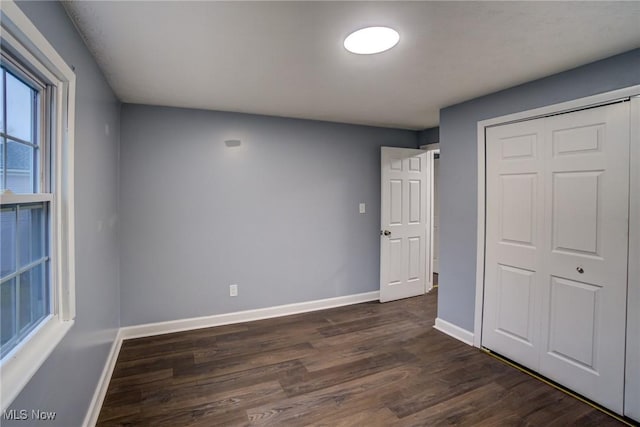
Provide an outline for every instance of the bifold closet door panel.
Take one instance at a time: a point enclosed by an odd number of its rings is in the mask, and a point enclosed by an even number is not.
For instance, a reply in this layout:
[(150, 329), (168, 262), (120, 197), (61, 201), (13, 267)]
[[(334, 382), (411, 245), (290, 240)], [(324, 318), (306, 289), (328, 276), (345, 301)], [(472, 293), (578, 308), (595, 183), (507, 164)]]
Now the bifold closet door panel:
[(543, 247), (544, 219), (542, 215), (544, 199), (542, 175), (543, 165), (543, 119), (488, 128), (486, 136), (487, 185), (486, 190), (486, 258), (482, 345), (537, 371), (539, 354), (539, 297), (540, 281), (544, 279), (540, 271)]
[(629, 102), (615, 104), (545, 118), (545, 227), (549, 239), (544, 255), (545, 278), (542, 282), (541, 328), (543, 349), (540, 355), (540, 373), (619, 413), (623, 411), (627, 286), (629, 179)]

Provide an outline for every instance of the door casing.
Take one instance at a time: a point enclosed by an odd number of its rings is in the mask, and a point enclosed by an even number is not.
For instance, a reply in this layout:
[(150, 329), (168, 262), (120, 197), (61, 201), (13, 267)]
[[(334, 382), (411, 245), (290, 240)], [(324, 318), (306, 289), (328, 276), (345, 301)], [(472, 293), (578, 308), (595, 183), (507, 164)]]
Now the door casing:
[(420, 146), (420, 149), (427, 151), (427, 162), (428, 184), (428, 189), (429, 193), (427, 201), (428, 203), (427, 209), (429, 222), (428, 230), (429, 230), (428, 242), (430, 249), (430, 253), (427, 266), (427, 270), (429, 274), (427, 291), (433, 290), (433, 274), (436, 272), (434, 266), (433, 257), (435, 249), (435, 234), (434, 230), (435, 224), (435, 201), (434, 199), (436, 182), (435, 181), (435, 155), (440, 153), (439, 143), (434, 143)]
[(630, 218), (636, 218), (635, 222), (630, 220), (629, 239), (628, 286), (627, 331), (627, 339), (625, 395), (625, 415), (640, 422), (640, 221), (637, 220), (640, 216), (640, 96), (631, 97), (631, 142), (630, 159), (631, 163), (630, 176)]

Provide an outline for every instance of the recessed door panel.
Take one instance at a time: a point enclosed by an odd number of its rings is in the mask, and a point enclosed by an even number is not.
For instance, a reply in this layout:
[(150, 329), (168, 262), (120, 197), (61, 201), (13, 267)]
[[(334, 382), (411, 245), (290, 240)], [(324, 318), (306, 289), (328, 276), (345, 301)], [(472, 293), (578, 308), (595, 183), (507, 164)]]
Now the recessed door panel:
[(408, 159), (409, 163), (409, 171), (416, 172), (422, 172), (422, 164), (421, 160), (423, 160), (419, 157), (412, 157)]
[(534, 272), (508, 266), (499, 265), (498, 279), (499, 295), (497, 330), (502, 333), (528, 344), (532, 342), (532, 330), (533, 300), (532, 295), (534, 280)]
[(536, 154), (537, 133), (532, 133), (527, 135), (519, 135), (511, 137), (504, 137), (501, 139), (502, 153), (502, 160), (512, 159), (535, 158)]
[(596, 123), (591, 125), (557, 129), (552, 131), (552, 140), (553, 150), (555, 155), (573, 155), (586, 154), (601, 151), (605, 127), (605, 123)]
[(553, 200), (552, 222), (553, 226), (553, 248), (557, 250), (572, 251), (585, 254), (598, 255), (598, 237), (600, 233), (602, 216), (598, 215), (602, 199), (599, 195), (602, 171), (559, 172), (554, 173), (552, 186)]
[(422, 237), (418, 236), (408, 238), (408, 280), (411, 281), (420, 280), (421, 269), (420, 266), (424, 261), (421, 255), (421, 238)]
[(555, 277), (551, 277), (550, 315), (548, 353), (576, 366), (597, 374), (597, 330), (596, 326), (599, 314), (599, 295), (600, 287), (588, 284)]
[(419, 224), (421, 221), (423, 205), (422, 196), (422, 191), (421, 187), (422, 183), (420, 180), (409, 180), (409, 224)]
[(395, 179), (390, 181), (389, 185), (390, 189), (389, 193), (390, 195), (390, 202), (389, 207), (390, 215), (389, 219), (390, 225), (402, 225), (403, 207), (403, 197), (402, 180)]
[(388, 285), (400, 284), (402, 281), (402, 269), (403, 265), (402, 261), (403, 255), (402, 239), (389, 239), (389, 278)]
[(536, 192), (536, 174), (506, 174), (500, 176), (502, 187), (502, 196), (500, 216), (501, 224), (501, 240), (508, 243), (509, 242), (528, 245), (534, 245), (534, 239), (536, 208), (535, 200)]

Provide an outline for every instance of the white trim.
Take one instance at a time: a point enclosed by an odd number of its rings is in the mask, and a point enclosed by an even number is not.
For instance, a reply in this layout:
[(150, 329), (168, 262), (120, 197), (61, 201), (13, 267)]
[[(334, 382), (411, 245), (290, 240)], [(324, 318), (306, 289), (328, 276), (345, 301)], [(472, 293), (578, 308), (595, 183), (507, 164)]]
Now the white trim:
[(35, 329), (14, 349), (4, 358), (0, 370), (1, 374), (0, 389), (1, 411), (5, 410), (16, 397), (33, 376), (73, 325), (74, 321), (60, 322), (57, 316), (50, 316), (40, 326)]
[(496, 125), (528, 120), (541, 117), (569, 112), (591, 107), (608, 104), (617, 100), (623, 100), (640, 94), (640, 84), (629, 87), (585, 97), (573, 100), (506, 115), (484, 120), (478, 122), (478, 126), (487, 127)]
[(74, 188), (75, 178), (75, 154), (74, 150), (75, 134), (75, 116), (76, 78), (72, 71), (71, 79), (63, 84), (66, 90), (60, 90), (60, 95), (66, 95), (66, 99), (61, 99), (63, 116), (57, 119), (60, 136), (57, 140), (58, 144), (56, 156), (57, 168), (56, 172), (61, 180), (56, 183), (56, 194), (58, 214), (58, 222), (56, 226), (60, 231), (58, 261), (60, 266), (59, 281), (61, 300), (60, 315), (63, 320), (72, 320), (76, 317), (75, 276), (75, 192)]
[(432, 143), (430, 144), (422, 145), (421, 144), (420, 149), (427, 151), (431, 151), (438, 150), (438, 152), (440, 148), (440, 144), (438, 143)]
[(201, 317), (129, 326), (121, 328), (122, 338), (127, 339), (143, 337), (225, 325), (240, 323), (277, 317), (309, 312), (372, 301), (377, 301), (379, 297), (379, 290), (370, 292), (311, 301), (250, 310)]
[(485, 180), (486, 174), (485, 164), (486, 160), (485, 143), (485, 126), (478, 123), (477, 137), (478, 139), (478, 167), (477, 202), (478, 206), (477, 215), (477, 237), (476, 282), (475, 307), (474, 314), (474, 346), (480, 348), (481, 346), (482, 320), (482, 315), (484, 291), (484, 274), (485, 252), (485, 194), (486, 184)]
[(427, 284), (427, 292), (431, 291), (434, 285), (433, 280), (434, 268), (433, 264), (434, 242), (434, 225), (435, 207), (434, 203), (435, 185), (435, 155), (440, 153), (439, 144), (432, 144), (429, 146), (423, 146), (427, 152), (427, 199), (428, 203), (427, 205), (428, 231), (427, 236), (429, 248), (427, 260), (427, 268), (426, 268), (428, 277), (426, 282)]
[(116, 363), (123, 342), (122, 329), (118, 329), (97, 385), (83, 423), (83, 427), (93, 427), (96, 425), (108, 388)]
[(640, 95), (640, 84), (630, 87), (616, 90), (534, 109), (489, 119), (478, 122), (477, 127), (478, 172), (477, 177), (478, 182), (477, 243), (475, 311), (474, 320), (474, 346), (481, 347), (482, 318), (484, 283), (485, 237), (485, 177), (486, 173), (485, 166), (485, 128), (492, 126), (526, 120), (573, 111), (604, 104)]
[(426, 173), (426, 204), (425, 209), (427, 214), (426, 223), (426, 259), (424, 260), (426, 264), (425, 271), (426, 276), (424, 281), (425, 285), (425, 294), (433, 290), (433, 275), (432, 264), (433, 238), (432, 234), (433, 228), (433, 217), (432, 213), (433, 209), (433, 163), (434, 151), (426, 151), (426, 163), (425, 167)]
[(22, 204), (42, 202), (51, 202), (53, 199), (53, 195), (49, 193), (25, 194), (15, 194), (8, 191), (0, 194), (0, 203), (5, 204)]
[(436, 317), (434, 328), (468, 345), (473, 346), (474, 344), (474, 333), (468, 331), (458, 326), (446, 321)]
[(33, 53), (34, 53), (47, 69), (53, 68), (60, 74), (67, 76), (74, 75), (73, 71), (66, 63), (49, 42), (40, 32), (24, 13), (20, 9), (13, 0), (3, 0), (1, 9), (2, 13), (3, 27), (13, 33), (19, 32), (21, 36), (28, 38), (27, 42), (21, 40), (22, 44)]
[(435, 183), (434, 172), (434, 165), (435, 155), (440, 153), (440, 143), (432, 143), (420, 146), (421, 149), (427, 152), (427, 199), (428, 203), (426, 207), (427, 209), (427, 231), (428, 229), (427, 237), (429, 244), (429, 249), (427, 259), (427, 265), (426, 269), (427, 273), (427, 280), (425, 281), (426, 291), (428, 292), (432, 290), (434, 286), (433, 281), (433, 269), (434, 227), (434, 187)]
[[(75, 281), (74, 194), (73, 153), (75, 109), (75, 74), (53, 47), (12, 0), (2, 0), (0, 12), (0, 20), (2, 44), (19, 56), (27, 68), (44, 76), (48, 83), (56, 87), (56, 102), (52, 113), (55, 120), (52, 124), (55, 130), (51, 144), (55, 148), (56, 174), (52, 182), (55, 186), (55, 195), (51, 203), (51, 242), (52, 298), (54, 302), (53, 310), (49, 319), (36, 329), (2, 360), (0, 367), (0, 410), (4, 411), (27, 383), (74, 324), (75, 312)], [(40, 198), (49, 199), (52, 194), (32, 195), (14, 195), (5, 193), (2, 197), (3, 204), (12, 201), (22, 202), (27, 198)]]
[(630, 150), (630, 200), (628, 284), (626, 347), (625, 393), (624, 414), (640, 422), (640, 97), (632, 97), (631, 101), (630, 116), (630, 135), (631, 139)]

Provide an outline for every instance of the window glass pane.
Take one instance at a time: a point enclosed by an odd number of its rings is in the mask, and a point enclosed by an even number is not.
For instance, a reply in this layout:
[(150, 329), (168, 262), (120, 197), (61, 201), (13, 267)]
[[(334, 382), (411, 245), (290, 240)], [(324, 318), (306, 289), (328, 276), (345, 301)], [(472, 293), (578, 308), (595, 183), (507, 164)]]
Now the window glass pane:
[(34, 142), (32, 133), (33, 127), (33, 108), (32, 103), (34, 90), (9, 73), (6, 73), (6, 94), (7, 116), (7, 134), (30, 142)]
[(30, 146), (9, 140), (7, 140), (7, 157), (6, 161), (7, 173), (7, 178), (6, 187), (15, 193), (34, 193), (34, 169), (33, 165), (34, 153), (34, 148)]
[(0, 212), (0, 277), (4, 277), (15, 272), (16, 270), (16, 234), (17, 230), (16, 217), (16, 208), (3, 208)]
[(20, 275), (18, 298), (19, 298), (19, 330), (21, 334), (25, 334), (40, 322), (45, 315), (48, 314), (48, 293), (45, 284), (45, 264), (39, 264), (39, 265)]
[(35, 205), (21, 205), (18, 214), (18, 222), (19, 258), (19, 266), (23, 267), (44, 257), (45, 255), (45, 243), (44, 239), (45, 233), (45, 216), (43, 203)]
[(5, 352), (5, 345), (10, 339), (16, 335), (15, 311), (16, 303), (15, 296), (16, 298), (15, 286), (16, 282), (15, 278), (0, 284), (0, 343), (3, 348), (1, 352), (3, 355)]
[(5, 142), (4, 138), (0, 138), (0, 191), (4, 190), (5, 186), (4, 179), (4, 146)]
[[(5, 205), (0, 210), (0, 256), (2, 275), (0, 282), (0, 326), (2, 342), (1, 358), (14, 347), (51, 312), (49, 277), (49, 260), (45, 260), (47, 253), (47, 233), (48, 203), (31, 203), (23, 205)], [(21, 270), (17, 267), (24, 269), (29, 264), (34, 265), (27, 270)], [(41, 261), (34, 266), (35, 261)]]
[(0, 74), (0, 132), (5, 132), (4, 125), (4, 82), (3, 78), (4, 72), (4, 68), (3, 68), (1, 73)]

